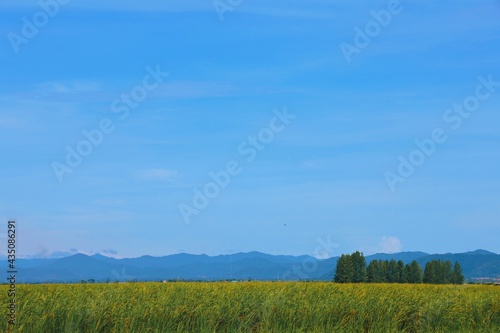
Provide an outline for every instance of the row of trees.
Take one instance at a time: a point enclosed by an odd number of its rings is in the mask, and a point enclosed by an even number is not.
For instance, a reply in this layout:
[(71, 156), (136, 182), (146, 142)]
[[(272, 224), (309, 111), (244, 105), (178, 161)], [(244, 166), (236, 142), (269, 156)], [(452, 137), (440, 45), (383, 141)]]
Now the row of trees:
[(418, 283), (441, 284), (464, 284), (464, 278), (460, 264), (456, 261), (453, 267), (451, 261), (434, 260), (427, 263), (423, 271), (417, 261), (405, 265), (401, 260), (397, 261), (393, 259), (389, 261), (374, 260), (367, 266), (364, 254), (357, 251), (352, 254), (343, 254), (338, 260), (335, 274), (334, 281), (340, 283), (360, 283), (364, 282), (375, 283)]
[(465, 280), (462, 271), (460, 264), (456, 261), (453, 267), (451, 261), (434, 260), (427, 263), (425, 267), (423, 278), (423, 283), (438, 284), (463, 284)]
[(422, 270), (419, 264), (415, 260), (410, 264), (404, 264), (402, 260), (396, 261), (393, 259), (389, 261), (373, 260), (366, 269), (367, 282), (378, 283), (422, 283)]

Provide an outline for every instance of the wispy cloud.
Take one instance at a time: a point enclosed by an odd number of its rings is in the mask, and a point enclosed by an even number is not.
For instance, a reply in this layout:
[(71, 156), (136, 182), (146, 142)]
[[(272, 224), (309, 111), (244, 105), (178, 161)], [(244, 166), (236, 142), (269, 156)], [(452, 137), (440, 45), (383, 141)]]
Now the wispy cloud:
[(224, 97), (229, 96), (237, 92), (237, 88), (232, 85), (218, 82), (188, 81), (170, 81), (163, 84), (155, 91), (155, 95), (163, 97), (184, 99), (187, 98), (201, 98)]
[(378, 251), (383, 253), (387, 253), (389, 254), (401, 252), (403, 246), (399, 238), (391, 236), (383, 236), (381, 240), (378, 247)]
[[(114, 11), (158, 11), (173, 12), (190, 11), (213, 10), (211, 1), (149, 1), (144, 2), (111, 0), (104, 2), (97, 0), (88, 0), (84, 1), (75, 1), (71, 2), (72, 8), (99, 10)], [(38, 1), (30, 0), (5, 0), (0, 4), (0, 8), (13, 7), (36, 7)]]
[(10, 129), (14, 128), (18, 128), (22, 127), (25, 123), (26, 122), (22, 119), (14, 117), (8, 116), (0, 116), (0, 128)]
[(116, 199), (101, 199), (96, 202), (96, 204), (101, 206), (108, 207), (117, 207), (122, 206), (125, 202), (124, 200)]
[(315, 7), (310, 5), (309, 1), (307, 4), (308, 5), (307, 9), (296, 6), (295, 8), (290, 7), (286, 9), (282, 7), (254, 6), (242, 7), (241, 10), (248, 13), (256, 15), (271, 16), (276, 16), (292, 18), (313, 19), (318, 20), (322, 19), (329, 20), (337, 18), (339, 14), (334, 9), (330, 8), (317, 6)]
[(179, 175), (178, 171), (169, 169), (150, 169), (146, 170), (141, 173), (141, 177), (148, 180), (172, 180), (176, 179)]
[(77, 80), (73, 81), (61, 81), (63, 82), (54, 81), (46, 82), (36, 85), (38, 92), (44, 94), (70, 94), (81, 93), (94, 92), (99, 90), (99, 86), (96, 82), (84, 81), (80, 81)]
[[(17, 101), (38, 102), (45, 100), (53, 102), (68, 101), (86, 103), (90, 101), (112, 101), (124, 91), (116, 87), (121, 84), (106, 81), (100, 82), (88, 81), (79, 79), (64, 81), (52, 81), (37, 83), (30, 87), (20, 87), (16, 90), (4, 93), (0, 98), (7, 101), (12, 100)], [(240, 91), (238, 87), (228, 83), (213, 81), (178, 80), (176, 81), (169, 81), (160, 85), (148, 98), (153, 99), (181, 99), (214, 98), (231, 96)]]
[(70, 256), (76, 254), (81, 252), (74, 248), (70, 248), (69, 250), (65, 251), (57, 251), (51, 252), (46, 248), (42, 246), (39, 246), (37, 252), (31, 255), (22, 256), (22, 258), (27, 259), (57, 259)]
[(102, 254), (103, 253), (107, 255), (115, 255), (119, 253), (116, 250), (112, 249), (104, 249), (106, 250), (102, 250)]

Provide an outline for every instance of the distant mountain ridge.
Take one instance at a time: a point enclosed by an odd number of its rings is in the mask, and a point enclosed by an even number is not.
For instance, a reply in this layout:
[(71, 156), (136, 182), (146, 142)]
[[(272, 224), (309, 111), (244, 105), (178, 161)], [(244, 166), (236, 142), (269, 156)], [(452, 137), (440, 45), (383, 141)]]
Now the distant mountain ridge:
[[(302, 256), (271, 255), (257, 252), (215, 256), (195, 255), (182, 253), (161, 257), (144, 256), (137, 258), (116, 259), (98, 254), (90, 256), (83, 254), (78, 254), (58, 259), (17, 259), (18, 275), (18, 282), (25, 283), (62, 282), (62, 283), (79, 282), (83, 280), (93, 280), (98, 282), (131, 281), (197, 280), (207, 281), (226, 280), (332, 280), (338, 257), (321, 260), (306, 255)], [(403, 252), (392, 254), (375, 254), (366, 257), (367, 264), (373, 260), (401, 260), (406, 263), (416, 260), (423, 268), (427, 262), (437, 259), (442, 260), (458, 261), (461, 265), (466, 279), (477, 279), (481, 278), (496, 279), (500, 278), (500, 255), (484, 250), (478, 250), (470, 252), (453, 254), (430, 254), (423, 252)]]

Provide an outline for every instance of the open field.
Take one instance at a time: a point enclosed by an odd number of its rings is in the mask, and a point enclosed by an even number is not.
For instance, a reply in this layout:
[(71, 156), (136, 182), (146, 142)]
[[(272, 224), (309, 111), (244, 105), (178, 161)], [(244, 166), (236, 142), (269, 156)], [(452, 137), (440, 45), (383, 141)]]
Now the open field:
[[(18, 326), (12, 332), (72, 332), (291, 332), (500, 332), (500, 288), (493, 286), (409, 285), (365, 284), (361, 285), (324, 283), (244, 282), (238, 283), (161, 283), (95, 284), (67, 285), (19, 285), (17, 292), (17, 314)], [(7, 304), (7, 286), (3, 285), (0, 289), (1, 304)], [(1, 332), (6, 332), (7, 320), (5, 316), (0, 325)]]

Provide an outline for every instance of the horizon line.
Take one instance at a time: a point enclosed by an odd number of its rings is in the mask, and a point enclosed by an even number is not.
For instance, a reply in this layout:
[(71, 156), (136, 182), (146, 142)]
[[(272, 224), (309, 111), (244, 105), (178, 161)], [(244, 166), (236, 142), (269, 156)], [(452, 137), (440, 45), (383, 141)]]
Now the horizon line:
[[(145, 254), (135, 257), (116, 257), (112, 254), (94, 253), (75, 252), (60, 256), (53, 256), (54, 253), (48, 256), (42, 257), (37, 257), (36, 255), (23, 257), (23, 256), (18, 257), (17, 260), (53, 260), (68, 258), (77, 255), (83, 255), (88, 257), (101, 256), (108, 258), (117, 260), (130, 259), (139, 259), (145, 257), (162, 258), (179, 255), (199, 256), (203, 256), (211, 258), (227, 256), (232, 256), (242, 254), (250, 254), (254, 253), (259, 254), (276, 257), (292, 257), (296, 258), (301, 257), (310, 257), (320, 261), (337, 258), (344, 254), (350, 254), (348, 253), (343, 253), (338, 255), (325, 258), (317, 258), (312, 255), (306, 254), (299, 255), (285, 254), (272, 254), (254, 250), (255, 251), (241, 252), (236, 252), (232, 253), (211, 255), (205, 254), (198, 254), (183, 252), (176, 253), (157, 256)], [(423, 251), (402, 251), (389, 253), (383, 252), (379, 252), (363, 256), (368, 257), (378, 255), (395, 255), (405, 253), (422, 253), (429, 256), (434, 255), (448, 255), (465, 254), (477, 252), (487, 252), (496, 255), (500, 255), (500, 254), (484, 249), (478, 249), (474, 250), (462, 252), (430, 253)], [(7, 258), (5, 254), (0, 254), (0, 258)]]

